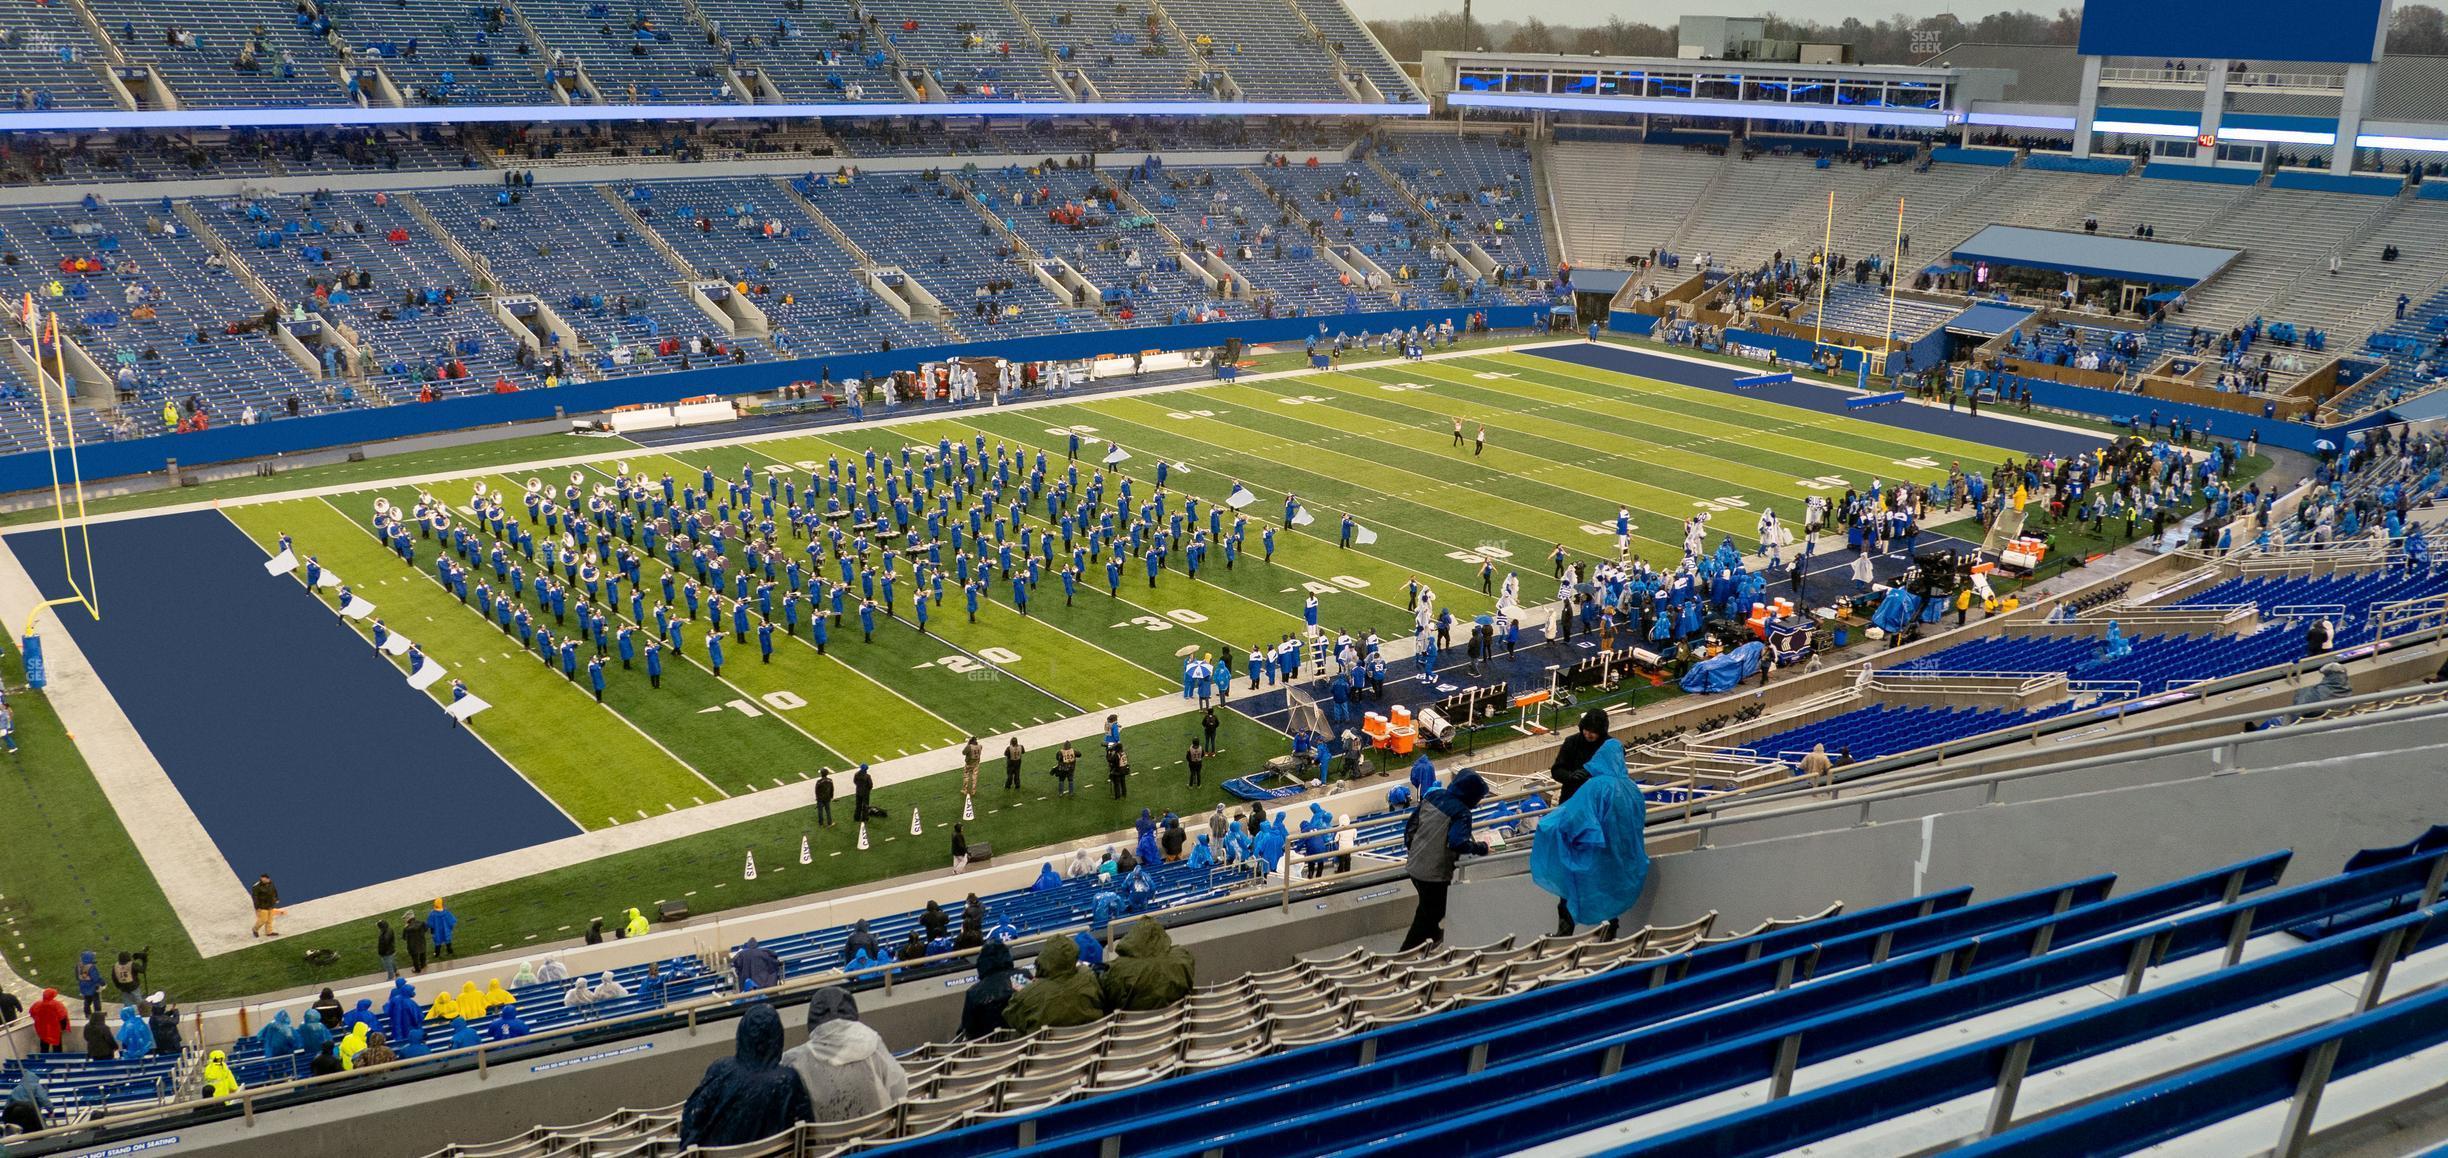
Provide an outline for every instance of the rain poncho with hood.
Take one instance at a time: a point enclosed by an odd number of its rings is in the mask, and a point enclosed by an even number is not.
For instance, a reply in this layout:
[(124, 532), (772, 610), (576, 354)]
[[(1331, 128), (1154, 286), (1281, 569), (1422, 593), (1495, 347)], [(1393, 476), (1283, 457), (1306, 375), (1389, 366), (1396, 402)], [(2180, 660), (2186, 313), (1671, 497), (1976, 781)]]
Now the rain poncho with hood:
[(1050, 860), (1041, 866), (1041, 871), (1030, 887), (1031, 893), (1043, 893), (1059, 890), (1062, 884), (1062, 878), (1056, 871)]
[(731, 964), (743, 990), (756, 989), (769, 989), (779, 982), (783, 973), (783, 965), (778, 955), (751, 936), (733, 955)]
[(1004, 1028), (1004, 1010), (1015, 991), (1015, 968), (1009, 946), (1000, 940), (987, 942), (980, 950), (977, 959), (977, 981), (965, 995), (958, 1036), (962, 1040), (981, 1040)]
[(516, 1005), (508, 1005), (499, 1010), (493, 1022), (487, 1026), (486, 1033), (490, 1040), (498, 1041), (526, 1035), (533, 1031), (519, 1016)]
[(599, 976), (598, 982), (593, 991), (593, 1001), (600, 1002), (629, 997), (632, 993), (616, 979), (612, 971), (607, 970)]
[(297, 1045), (297, 1037), (289, 1012), (284, 1010), (276, 1012), (272, 1020), (260, 1034), (260, 1042), (266, 1056), (278, 1056), (295, 1052)]
[(549, 983), (568, 980), (570, 976), (566, 963), (556, 956), (546, 959), (535, 971), (535, 981), (542, 983)]
[(117, 1037), (122, 1058), (140, 1058), (150, 1055), (155, 1047), (155, 1040), (148, 1023), (134, 1005), (121, 1006), (120, 1015), (120, 1027)]
[(511, 988), (522, 988), (537, 984), (541, 979), (532, 962), (522, 960), (509, 984)]
[(48, 1099), (34, 1073), (27, 1070), (21, 1071), (20, 1078), (7, 1097), (4, 1112), (0, 1112), (0, 1122), (30, 1132), (47, 1126)]
[(867, 919), (861, 918), (855, 922), (842, 947), (842, 959), (846, 963), (863, 951), (871, 962), (880, 957), (882, 950), (881, 939), (870, 929)]
[(480, 1037), (463, 1016), (450, 1021), (449, 1048), (454, 1049), (470, 1048), (480, 1044)]
[(735, 1145), (765, 1139), (814, 1117), (808, 1090), (797, 1073), (781, 1064), (784, 1036), (779, 1016), (770, 1005), (749, 1005), (737, 1030), (735, 1056), (712, 1064), (684, 1105), (678, 1138), (683, 1147)]
[(1079, 950), (1073, 939), (1056, 938), (1044, 944), (1035, 961), (1035, 979), (1014, 995), (1004, 1009), (1004, 1022), (1015, 1034), (1027, 1034), (1041, 1028), (1085, 1025), (1097, 1021), (1105, 1012), (1097, 976), (1079, 965)]
[(317, 1054), (334, 1040), (331, 1031), (310, 1009), (298, 1026), (298, 1049), (309, 1055)]
[(816, 991), (808, 1004), (808, 1040), (784, 1053), (782, 1063), (804, 1086), (817, 1122), (851, 1121), (897, 1105), (908, 1097), (906, 1072), (876, 1032), (859, 1021), (855, 1000), (847, 990), (836, 987)]
[(1542, 888), (1559, 896), (1575, 923), (1587, 925), (1603, 924), (1627, 912), (1640, 896), (1650, 864), (1644, 845), (1645, 798), (1628, 776), (1621, 742), (1611, 739), (1602, 744), (1586, 766), (1589, 778), (1573, 796), (1541, 819), (1531, 855), (1532, 879)]
[(420, 1007), (415, 998), (415, 991), (405, 977), (393, 980), (393, 987), (384, 1007), (384, 1029), (391, 1040), (404, 1042), (415, 1039), (419, 1027), (425, 1019), (425, 1010)]
[(343, 1032), (361, 1024), (370, 1029), (379, 1029), (381, 1024), (381, 1014), (374, 1008), (371, 999), (360, 999), (350, 1011), (343, 1016), (341, 1028)]
[(228, 1064), (224, 1051), (216, 1049), (210, 1052), (201, 1076), (201, 1092), (205, 1097), (215, 1099), (226, 1098), (235, 1094), (242, 1087)]
[(635, 937), (644, 935), (649, 931), (650, 925), (649, 921), (638, 908), (632, 907), (626, 910), (623, 928), (623, 932), (626, 937)]
[(368, 1048), (369, 1024), (361, 1022), (351, 1025), (347, 1033), (338, 1043), (337, 1051), (344, 1069), (354, 1069), (357, 1058)]
[(1211, 846), (1209, 834), (1199, 833), (1188, 858), (1188, 864), (1193, 869), (1210, 869), (1217, 863)]
[[(515, 998), (502, 984), (498, 978), (488, 979), (484, 995), (486, 1012), (514, 1003)], [(463, 1015), (476, 1016), (463, 1009)]]
[(1164, 927), (1154, 919), (1140, 919), (1114, 945), (1114, 952), (1103, 978), (1102, 992), (1107, 1008), (1117, 1011), (1145, 1011), (1169, 1008), (1187, 997), (1194, 985), (1194, 962), (1189, 952), (1174, 945)]

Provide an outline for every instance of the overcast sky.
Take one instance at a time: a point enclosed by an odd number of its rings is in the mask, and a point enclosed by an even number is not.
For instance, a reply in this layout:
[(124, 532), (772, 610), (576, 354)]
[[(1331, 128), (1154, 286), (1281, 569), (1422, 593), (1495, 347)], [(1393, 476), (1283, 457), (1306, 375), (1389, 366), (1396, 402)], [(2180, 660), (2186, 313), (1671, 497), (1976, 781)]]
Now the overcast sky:
[[(2057, 5), (2030, 0), (2020, 3), (1971, 0), (1807, 0), (1789, 3), (1762, 3), (1758, 0), (1473, 0), (1474, 20), (1497, 21), (1534, 16), (1550, 22), (1577, 25), (1603, 24), (1609, 17), (1619, 15), (1627, 21), (1670, 27), (1683, 14), (1760, 15), (1776, 10), (1834, 24), (1849, 16), (1871, 21), (1901, 12), (1916, 17), (1952, 11), (1968, 21), (2001, 10), (2053, 11)], [(1347, 0), (1363, 19), (1392, 19), (1418, 16), (1459, 9), (1461, 0)]]

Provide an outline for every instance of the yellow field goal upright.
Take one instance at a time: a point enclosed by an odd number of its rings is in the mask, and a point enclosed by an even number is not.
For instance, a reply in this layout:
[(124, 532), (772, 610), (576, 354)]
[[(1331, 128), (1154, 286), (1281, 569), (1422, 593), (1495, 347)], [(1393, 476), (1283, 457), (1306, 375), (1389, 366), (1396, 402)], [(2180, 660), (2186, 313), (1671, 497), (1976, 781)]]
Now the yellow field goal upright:
[[(55, 521), (61, 549), (63, 571), (71, 594), (38, 603), (29, 614), (24, 633), (30, 653), (37, 654), (33, 642), (43, 611), (54, 606), (81, 605), (95, 620), (101, 617), (95, 581), (87, 502), (79, 460), (68, 371), (57, 311), (39, 311), (31, 294), (25, 295), (19, 320), (34, 344), (35, 388), (39, 403), (43, 444), (51, 469)], [(47, 347), (52, 362), (46, 367), (43, 358)]]

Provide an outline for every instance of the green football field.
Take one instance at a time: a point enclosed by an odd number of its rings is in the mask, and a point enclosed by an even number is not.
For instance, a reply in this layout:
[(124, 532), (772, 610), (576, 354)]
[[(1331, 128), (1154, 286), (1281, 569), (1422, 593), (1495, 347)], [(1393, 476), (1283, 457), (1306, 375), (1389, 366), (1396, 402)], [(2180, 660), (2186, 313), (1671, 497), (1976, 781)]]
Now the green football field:
[[(1082, 477), (1098, 468), (1103, 442), (1126, 447), (1139, 496), (1151, 494), (1156, 464), (1171, 461), (1171, 493), (1221, 501), (1236, 480), (1256, 493), (1245, 556), (1228, 572), (1218, 552), (1195, 582), (1174, 566), (1151, 588), (1137, 561), (1128, 562), (1117, 597), (1095, 566), (1069, 607), (1050, 574), (1021, 616), (1000, 582), (972, 624), (954, 595), (919, 634), (907, 603), (865, 643), (853, 613), (820, 655), (807, 632), (778, 640), (770, 663), (731, 638), (719, 678), (707, 660), (700, 619), (657, 690), (640, 673), (612, 671), (600, 723), (581, 745), (568, 742), (570, 712), (592, 696), (447, 593), (432, 577), (430, 543), (413, 572), (365, 532), (377, 498), (412, 507), (416, 489), (376, 489), (228, 508), (228, 515), (269, 550), (282, 532), (380, 602), (386, 616), (494, 706), (471, 724), (482, 738), (583, 827), (605, 827), (806, 778), (1080, 716), (1087, 732), (1108, 708), (1179, 691), (1183, 649), (1235, 654), (1302, 630), (1305, 600), (1316, 594), (1326, 628), (1407, 637), (1409, 583), (1427, 584), (1459, 615), (1489, 608), (1478, 579), (1482, 558), (1523, 572), (1527, 601), (1545, 596), (1549, 554), (1559, 542), (1577, 558), (1612, 557), (1617, 506), (1632, 508), (1634, 551), (1663, 566), (1680, 557), (1680, 521), (1697, 510), (1742, 510), (1722, 528), (1747, 541), (1749, 513), (1771, 504), (1793, 519), (1809, 489), (1928, 472), (1945, 460), (1985, 469), (2000, 451), (1750, 399), (1517, 355), (1492, 355), (931, 420), (627, 458), (631, 473), (694, 485), (709, 468), (719, 480), (780, 470), (801, 478), (827, 461), (984, 437), (1062, 469), (1071, 434), (1083, 436)], [(512, 471), (455, 478), (423, 489), (456, 507), (468, 503), (476, 481), (517, 492), (536, 472)], [(1379, 538), (1346, 550), (1337, 541), (1346, 512)], [(1295, 495), (1316, 522), (1287, 530), (1281, 525), (1286, 494)], [(1260, 561), (1259, 529), (1277, 527), (1275, 561)], [(1453, 419), (1488, 446), (1452, 444)], [(588, 467), (589, 484), (613, 482), (615, 466)], [(646, 581), (658, 584), (664, 563), (646, 558)]]
[[(671, 452), (624, 450), (631, 471), (696, 483), (700, 470), (785, 469), (980, 434), (1060, 465), (1070, 434), (1119, 442), (1143, 496), (1159, 461), (1173, 461), (1172, 492), (1215, 502), (1237, 479), (1252, 490), (1249, 554), (1227, 574), (1216, 557), (1194, 585), (1176, 566), (1151, 592), (1138, 568), (1108, 597), (1100, 570), (1066, 609), (1058, 582), (1040, 589), (1023, 619), (1000, 584), (972, 627), (954, 599), (922, 637), (905, 622), (883, 624), (867, 645), (852, 618), (820, 657), (801, 633), (759, 664), (755, 644), (733, 645), (719, 680), (703, 661), (701, 620), (687, 661), (668, 664), (662, 690), (616, 672), (599, 709), (584, 685), (547, 668), (433, 581), (431, 543), (411, 571), (366, 533), (375, 498), (411, 499), (414, 491), (351, 480), (439, 474), (427, 490), (458, 507), (478, 481), (517, 488), (532, 476), (565, 483), (568, 468), (487, 470), (481, 465), (602, 453), (606, 444), (554, 437), (305, 471), (265, 500), (261, 480), (239, 482), (222, 512), (268, 551), (284, 531), (375, 599), (386, 617), (495, 706), (473, 719), (475, 732), (584, 828), (599, 830), (864, 762), (932, 752), (936, 768), (967, 733), (989, 737), (973, 836), (1014, 852), (1126, 829), (1141, 806), (1199, 814), (1224, 796), (1219, 783), (1284, 750), (1283, 735), (1230, 711), (1205, 786), (1188, 786), (1179, 765), (1195, 718), (1159, 719), (1124, 729), (1140, 777), (1127, 801), (1107, 799), (1093, 743), (1105, 710), (1178, 691), (1182, 650), (1246, 652), (1302, 628), (1302, 603), (1315, 593), (1326, 627), (1407, 636), (1406, 581), (1429, 583), (1458, 614), (1490, 605), (1477, 586), (1481, 559), (1522, 572), (1526, 602), (1547, 597), (1548, 552), (1560, 542), (1577, 558), (1612, 556), (1615, 508), (1632, 507), (1636, 552), (1661, 565), (1679, 556), (1679, 522), (1694, 510), (1775, 507), (1790, 519), (1813, 484), (1932, 475), (1951, 459), (1981, 470), (2005, 451), (1532, 356), (1501, 353), (957, 416)], [(20, 744), (55, 773), (0, 783), (0, 808), (42, 820), (0, 854), (19, 886), (0, 908), (0, 926), (24, 942), (10, 962), (38, 981), (62, 977), (79, 949), (151, 948), (159, 977), (203, 997), (344, 979), (369, 969), (363, 920), (298, 931), (297, 941), (200, 959), (42, 696), (17, 703)], [(929, 838), (879, 830), (873, 850), (856, 850), (850, 829), (814, 829), (798, 788), (787, 810), (465, 892), (452, 899), (481, 947), (510, 949), (571, 936), (589, 917), (674, 897), (711, 912), (942, 867), (945, 823), (960, 816), (959, 779), (948, 772), (885, 789), (882, 802), (924, 811)], [(1038, 720), (1091, 753), (1078, 797), (1052, 799), (1038, 743), (1022, 792), (1001, 791), (996, 733)], [(1296, 493), (1318, 521), (1289, 533), (1279, 526), (1285, 494)], [(1380, 540), (1344, 550), (1334, 537), (1347, 511)], [(1454, 418), (1489, 432), (1484, 454), (1450, 444)], [(302, 964), (295, 943), (338, 948), (336, 964)], [(1277, 526), (1276, 563), (1260, 563), (1256, 538)], [(740, 879), (743, 851), (766, 869), (754, 882)], [(802, 838), (813, 839), (813, 865), (796, 864)], [(1723, 527), (1745, 537), (1751, 520), (1727, 516)]]

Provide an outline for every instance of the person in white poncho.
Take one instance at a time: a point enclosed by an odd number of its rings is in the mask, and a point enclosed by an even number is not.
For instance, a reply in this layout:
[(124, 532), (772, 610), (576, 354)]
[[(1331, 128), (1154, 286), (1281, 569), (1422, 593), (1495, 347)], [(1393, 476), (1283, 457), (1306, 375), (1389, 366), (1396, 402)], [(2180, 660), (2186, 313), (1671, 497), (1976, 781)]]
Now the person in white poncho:
[(860, 1118), (900, 1104), (908, 1095), (907, 1074), (876, 1031), (859, 1021), (856, 1001), (847, 989), (835, 987), (816, 991), (808, 1005), (809, 1039), (785, 1052), (781, 1063), (796, 1072), (808, 1090), (817, 1122), (838, 1122)]

